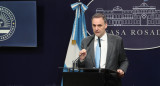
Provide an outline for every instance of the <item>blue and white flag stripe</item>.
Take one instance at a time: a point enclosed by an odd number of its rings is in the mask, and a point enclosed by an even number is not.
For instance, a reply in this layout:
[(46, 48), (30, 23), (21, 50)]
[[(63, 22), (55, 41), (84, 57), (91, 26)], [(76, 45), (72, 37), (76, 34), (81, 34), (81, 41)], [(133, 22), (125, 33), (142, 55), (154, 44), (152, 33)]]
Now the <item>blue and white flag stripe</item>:
[(85, 18), (85, 14), (84, 16), (85, 9), (86, 11), (88, 7), (82, 3), (80, 2), (78, 2), (71, 5), (71, 6), (73, 10), (76, 10), (75, 18), (73, 26), (72, 35), (72, 40), (76, 40), (76, 42), (78, 45), (79, 49), (81, 49), (80, 44), (81, 46), (81, 40), (87, 36), (86, 27)]

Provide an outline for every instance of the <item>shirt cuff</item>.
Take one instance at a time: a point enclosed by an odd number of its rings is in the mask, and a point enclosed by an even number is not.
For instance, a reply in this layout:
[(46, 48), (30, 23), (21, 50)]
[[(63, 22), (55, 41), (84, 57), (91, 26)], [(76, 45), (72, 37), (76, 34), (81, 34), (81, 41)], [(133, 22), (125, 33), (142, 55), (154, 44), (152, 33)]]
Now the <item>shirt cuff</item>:
[(85, 60), (80, 60), (80, 62), (83, 62)]

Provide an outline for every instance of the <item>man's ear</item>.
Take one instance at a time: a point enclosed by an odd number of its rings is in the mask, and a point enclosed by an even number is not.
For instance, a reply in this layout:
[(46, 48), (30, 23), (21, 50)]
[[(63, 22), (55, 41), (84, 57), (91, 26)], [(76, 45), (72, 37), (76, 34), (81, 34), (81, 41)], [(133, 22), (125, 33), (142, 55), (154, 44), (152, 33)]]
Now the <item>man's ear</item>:
[(106, 22), (105, 27), (106, 30), (108, 26)]

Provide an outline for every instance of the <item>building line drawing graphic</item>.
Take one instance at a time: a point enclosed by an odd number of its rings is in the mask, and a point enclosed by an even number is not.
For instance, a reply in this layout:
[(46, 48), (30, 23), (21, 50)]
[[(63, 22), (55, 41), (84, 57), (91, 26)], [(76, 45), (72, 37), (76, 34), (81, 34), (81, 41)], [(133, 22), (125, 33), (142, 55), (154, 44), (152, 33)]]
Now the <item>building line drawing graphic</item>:
[(116, 6), (112, 9), (114, 10), (105, 10), (102, 8), (98, 8), (96, 9), (96, 13), (101, 13), (105, 14), (105, 15), (107, 19), (108, 26), (160, 26), (160, 10), (158, 10), (157, 11), (156, 6), (150, 6), (145, 2), (144, 2), (139, 6), (133, 6), (132, 10), (123, 10), (122, 7), (118, 6)]

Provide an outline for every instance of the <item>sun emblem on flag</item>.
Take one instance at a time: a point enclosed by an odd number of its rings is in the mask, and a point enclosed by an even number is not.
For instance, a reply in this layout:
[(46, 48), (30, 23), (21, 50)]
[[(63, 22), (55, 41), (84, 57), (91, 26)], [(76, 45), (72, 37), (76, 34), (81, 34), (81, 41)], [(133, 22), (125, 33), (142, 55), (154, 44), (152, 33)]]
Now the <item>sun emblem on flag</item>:
[(8, 8), (1, 6), (0, 7), (0, 41), (4, 41), (10, 38), (13, 34), (15, 30), (16, 26), (16, 20), (14, 15)]

